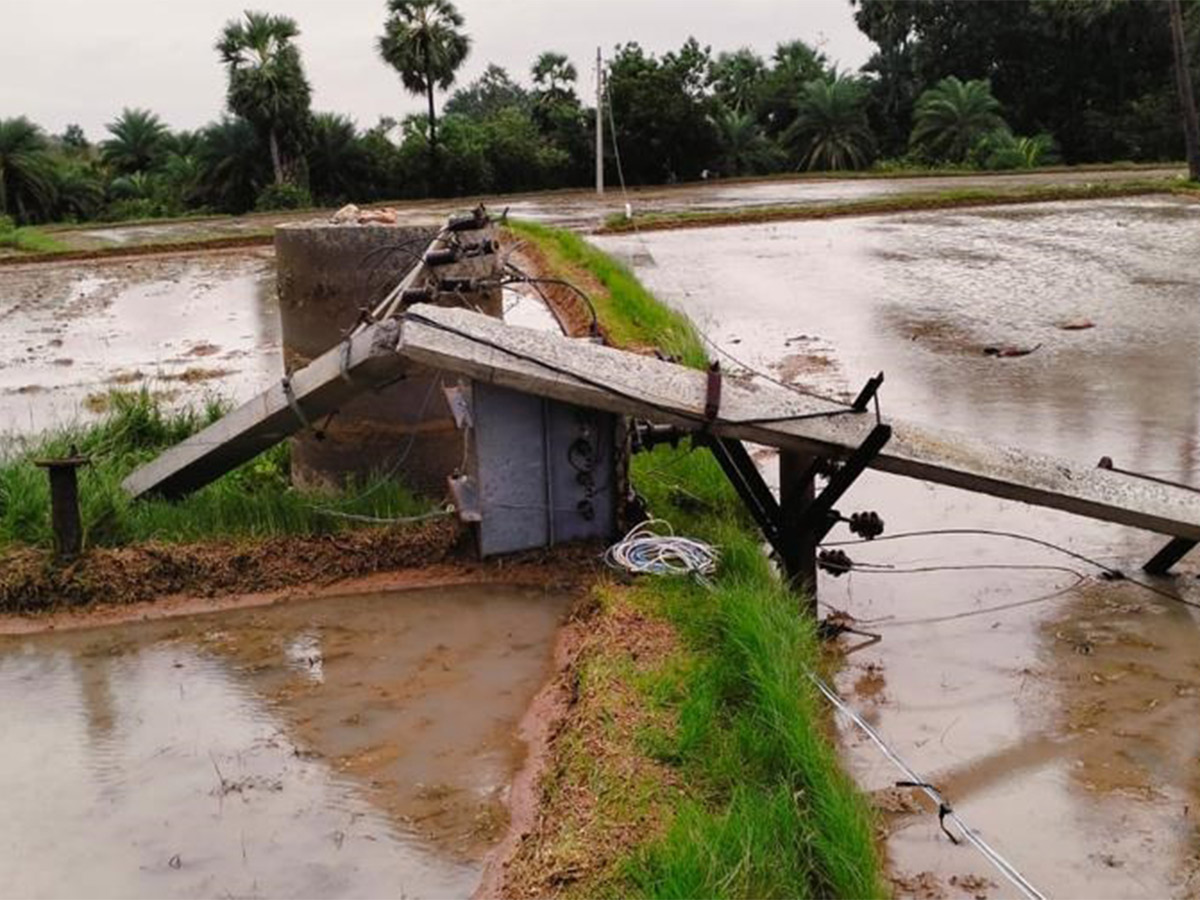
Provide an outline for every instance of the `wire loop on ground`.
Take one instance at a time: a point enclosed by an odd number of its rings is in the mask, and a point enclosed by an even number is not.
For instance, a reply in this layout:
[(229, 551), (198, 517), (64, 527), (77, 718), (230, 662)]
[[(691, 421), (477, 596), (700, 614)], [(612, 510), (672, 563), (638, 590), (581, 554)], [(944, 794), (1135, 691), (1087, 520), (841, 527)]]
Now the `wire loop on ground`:
[[(674, 575), (691, 575), (703, 581), (715, 573), (719, 559), (719, 551), (710, 544), (691, 538), (675, 535), (669, 523), (658, 519), (650, 519), (635, 526), (619, 541), (608, 548), (604, 557), (606, 564), (613, 568), (635, 574)], [(663, 527), (656, 531), (655, 526)]]

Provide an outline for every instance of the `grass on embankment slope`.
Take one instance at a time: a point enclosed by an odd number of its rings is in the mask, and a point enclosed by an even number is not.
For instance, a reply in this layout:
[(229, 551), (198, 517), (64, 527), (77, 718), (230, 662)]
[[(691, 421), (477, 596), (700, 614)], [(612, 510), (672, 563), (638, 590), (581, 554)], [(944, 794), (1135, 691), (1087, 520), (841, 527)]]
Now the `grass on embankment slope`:
[(1139, 180), (1057, 185), (1026, 185), (1017, 187), (972, 188), (898, 194), (826, 203), (749, 207), (731, 209), (637, 214), (630, 220), (620, 215), (610, 216), (597, 233), (608, 234), (633, 231), (667, 230), (782, 221), (796, 221), (906, 212), (1082, 200), (1094, 200), (1138, 196), (1168, 194), (1200, 198), (1200, 185), (1179, 179)]
[(7, 218), (0, 216), (0, 249), (9, 249), (30, 254), (52, 253), (66, 249), (64, 244), (38, 229), (31, 227), (17, 227)]
[(17, 547), (52, 547), (48, 478), (33, 460), (66, 456), (73, 447), (92, 461), (80, 471), (80, 497), (86, 547), (111, 547), (147, 541), (178, 543), (219, 538), (256, 538), (302, 534), (330, 534), (357, 524), (335, 514), (344, 513), (390, 519), (427, 512), (429, 506), (396, 483), (380, 479), (339, 496), (311, 494), (291, 488), (288, 473), (288, 446), (284, 442), (178, 502), (151, 499), (132, 503), (119, 485), (127, 474), (216, 419), (223, 411), (216, 405), (202, 411), (167, 412), (145, 391), (138, 393), (113, 393), (107, 416), (97, 424), (68, 429), (40, 438), (16, 455), (0, 459), (0, 552)]
[[(678, 531), (714, 542), (724, 557), (712, 590), (685, 579), (646, 579), (627, 587), (611, 584), (597, 588), (597, 608), (582, 629), (585, 640), (570, 674), (574, 701), (551, 750), (537, 830), (522, 841), (507, 871), (512, 895), (688, 897), (868, 897), (884, 895), (870, 808), (839, 765), (826, 733), (828, 719), (803, 669), (820, 667), (820, 646), (796, 596), (784, 589), (761, 552), (759, 539), (714, 459), (704, 451), (661, 447), (633, 458), (631, 478), (654, 514), (669, 520)], [(513, 230), (535, 244), (561, 277), (591, 284), (602, 322), (614, 343), (659, 344), (697, 367), (706, 361), (700, 339), (685, 319), (657, 302), (627, 270), (571, 233), (518, 223)]]

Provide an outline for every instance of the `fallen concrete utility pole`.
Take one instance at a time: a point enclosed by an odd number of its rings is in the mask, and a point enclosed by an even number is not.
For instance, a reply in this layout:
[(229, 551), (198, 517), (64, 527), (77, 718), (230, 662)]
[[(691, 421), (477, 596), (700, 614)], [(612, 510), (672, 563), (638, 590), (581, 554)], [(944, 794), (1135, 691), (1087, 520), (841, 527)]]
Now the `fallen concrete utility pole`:
[(1136, 478), (1103, 468), (1093, 468), (895, 420), (882, 423), (873, 412), (815, 399), (781, 387), (728, 382), (720, 393), (719, 409), (713, 412), (712, 375), (654, 358), (514, 326), (471, 311), (417, 304), (399, 318), (372, 325), (291, 377), (291, 398), (281, 385), (274, 387), (128, 477), (123, 486), (133, 497), (151, 493), (179, 496), (210, 481), (334, 409), (348, 397), (387, 382), (409, 360), (499, 386), (571, 404), (667, 424), (704, 435), (705, 440), (749, 441), (781, 449), (783, 458), (833, 460), (1170, 535), (1172, 554), (1200, 540), (1200, 493), (1189, 488)]
[[(418, 305), (405, 317), (397, 350), (405, 357), (480, 380), (578, 405), (624, 414), (819, 457), (844, 459), (863, 445), (878, 422), (872, 412), (858, 412), (774, 386), (725, 384), (718, 416), (709, 422), (705, 415), (709, 379), (705, 373), (649, 357), (504, 324), (471, 312)], [(1157, 483), (894, 420), (889, 420), (893, 433), (889, 442), (869, 463), (870, 468), (1192, 540), (1200, 540), (1200, 494), (1183, 487)]]
[(401, 323), (391, 320), (367, 327), (295, 373), (289, 379), (275, 385), (128, 476), (123, 483), (124, 490), (133, 498), (151, 494), (174, 499), (185, 495), (205, 485), (323, 417), (336, 411), (343, 403), (365, 391), (392, 381), (403, 369), (403, 359), (394, 352)]

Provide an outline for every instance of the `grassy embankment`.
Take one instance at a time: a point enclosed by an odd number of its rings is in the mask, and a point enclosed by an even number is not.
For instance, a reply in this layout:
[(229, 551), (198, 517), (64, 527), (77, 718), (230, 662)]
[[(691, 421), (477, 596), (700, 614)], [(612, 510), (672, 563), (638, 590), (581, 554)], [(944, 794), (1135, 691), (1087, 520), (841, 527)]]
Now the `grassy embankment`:
[(17, 227), (8, 217), (0, 216), (0, 249), (9, 249), (25, 253), (37, 254), (57, 252), (66, 249), (64, 245), (53, 237), (34, 227)]
[[(597, 608), (573, 671), (575, 701), (554, 744), (542, 791), (542, 825), (522, 842), (509, 870), (509, 889), (516, 895), (691, 897), (869, 897), (883, 894), (870, 807), (842, 771), (826, 732), (827, 718), (802, 669), (822, 666), (813, 623), (800, 615), (798, 599), (783, 587), (761, 552), (759, 539), (718, 467), (708, 453), (662, 447), (633, 459), (631, 477), (655, 514), (669, 520), (678, 531), (712, 541), (722, 549), (723, 563), (712, 591), (685, 579), (657, 579), (597, 588)], [(700, 340), (685, 318), (665, 308), (623, 267), (572, 233), (521, 223), (513, 231), (535, 244), (557, 274), (588, 285), (611, 342), (621, 345), (656, 345), (697, 367), (707, 360)]]
[(215, 419), (222, 411), (215, 405), (201, 411), (165, 412), (148, 393), (112, 393), (110, 412), (99, 424), (67, 429), (45, 436), (8, 458), (0, 458), (0, 552), (19, 547), (52, 547), (49, 519), (49, 488), (46, 473), (34, 465), (34, 459), (66, 456), (72, 446), (91, 459), (91, 465), (80, 471), (80, 497), (87, 547), (111, 547), (150, 541), (176, 543), (223, 538), (256, 538), (301, 534), (326, 534), (359, 525), (328, 511), (386, 518), (422, 514), (430, 508), (395, 482), (379, 481), (359, 486), (342, 496), (310, 494), (291, 488), (288, 477), (288, 448), (285, 442), (177, 503), (153, 499), (132, 504), (119, 485), (131, 471)]
[(905, 212), (1082, 200), (1093, 200), (1164, 194), (1200, 197), (1200, 185), (1180, 179), (1159, 179), (1101, 182), (1084, 184), (1026, 185), (1015, 187), (971, 188), (897, 194), (852, 200), (823, 203), (746, 207), (718, 210), (686, 211), (638, 214), (629, 220), (622, 214), (610, 216), (598, 233), (619, 233), (637, 230), (663, 230), (783, 221), (796, 221)]

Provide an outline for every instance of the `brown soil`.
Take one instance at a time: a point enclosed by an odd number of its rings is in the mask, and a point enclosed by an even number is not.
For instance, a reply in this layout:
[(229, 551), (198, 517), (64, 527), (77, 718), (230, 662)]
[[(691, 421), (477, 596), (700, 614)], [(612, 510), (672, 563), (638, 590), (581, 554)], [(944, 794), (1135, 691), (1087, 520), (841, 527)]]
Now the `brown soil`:
[(87, 627), (270, 604), (314, 596), (362, 594), (413, 588), (500, 581), (505, 583), (573, 587), (593, 577), (600, 548), (588, 543), (533, 551), (481, 562), (473, 559), (458, 523), (443, 519), (420, 527), (362, 530), (320, 537), (287, 537), (251, 542), (215, 542), (191, 545), (144, 544), (125, 548), (92, 550), (72, 564), (57, 567), (46, 550), (17, 550), (0, 558), (0, 611), (0, 635)]
[(1023, 193), (997, 194), (991, 196), (931, 195), (888, 196), (822, 205), (746, 208), (677, 215), (647, 216), (607, 223), (595, 231), (601, 235), (640, 231), (675, 230), (770, 222), (824, 219), (921, 211), (1018, 205), (1171, 193), (1194, 198), (1195, 193), (1165, 184), (1104, 185), (1079, 187), (1067, 185)]
[(241, 235), (200, 240), (150, 243), (130, 246), (119, 246), (89, 250), (54, 251), (43, 253), (0, 256), (0, 266), (22, 265), (115, 259), (115, 258), (216, 251), (222, 250), (273, 245), (274, 239), (273, 234), (259, 235)]

